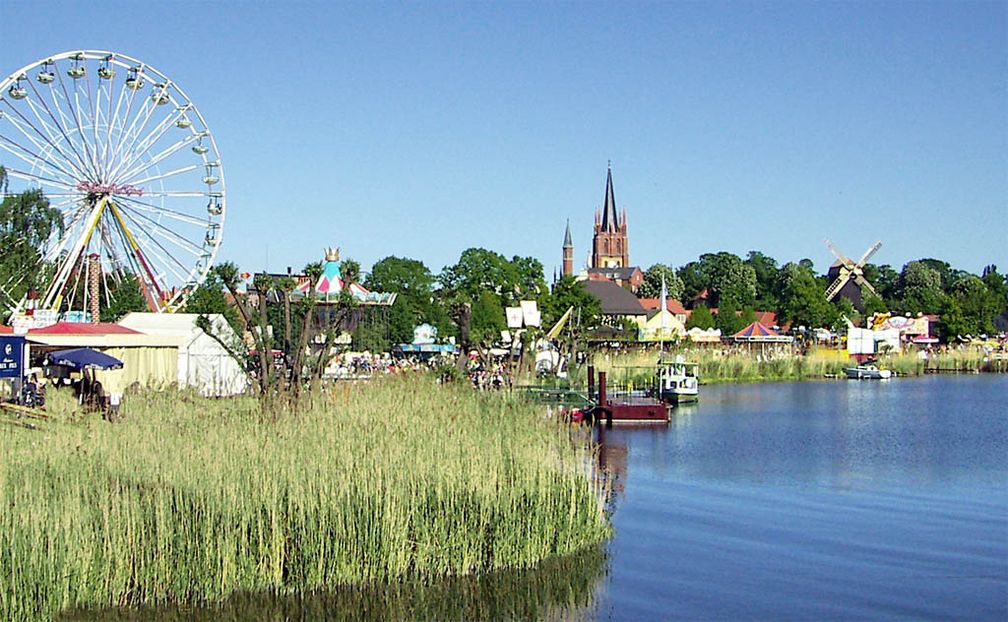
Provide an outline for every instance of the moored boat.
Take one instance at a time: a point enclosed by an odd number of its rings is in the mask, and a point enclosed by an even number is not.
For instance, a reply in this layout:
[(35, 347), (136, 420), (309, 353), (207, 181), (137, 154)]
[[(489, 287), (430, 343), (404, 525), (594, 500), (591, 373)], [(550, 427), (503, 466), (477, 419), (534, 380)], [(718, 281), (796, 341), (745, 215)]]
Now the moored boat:
[(845, 368), (844, 369), (848, 379), (889, 379), (892, 375), (892, 371), (885, 369), (880, 369), (876, 366), (872, 364), (862, 364), (855, 367)]
[(699, 382), (699, 364), (685, 361), (681, 356), (677, 356), (673, 363), (659, 362), (655, 378), (656, 388), (656, 393), (662, 401), (672, 404), (678, 404), (694, 402), (698, 401), (699, 394), (698, 390)]

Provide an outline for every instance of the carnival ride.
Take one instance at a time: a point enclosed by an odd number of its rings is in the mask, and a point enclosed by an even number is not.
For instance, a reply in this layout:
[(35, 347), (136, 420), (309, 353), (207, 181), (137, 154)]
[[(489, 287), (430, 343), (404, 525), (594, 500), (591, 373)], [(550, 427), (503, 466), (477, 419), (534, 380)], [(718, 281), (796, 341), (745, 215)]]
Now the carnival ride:
[[(167, 313), (182, 308), (189, 294), (205, 280), (221, 244), (226, 211), (224, 170), (214, 137), (194, 103), (172, 79), (144, 62), (119, 53), (89, 50), (58, 53), (22, 67), (0, 82), (0, 155), (10, 181), (12, 194), (38, 188), (63, 217), (63, 228), (51, 235), (41, 250), (40, 268), (47, 274), (34, 308), (62, 313), (78, 309), (86, 313), (96, 294), (107, 299), (127, 275), (134, 275), (150, 310)], [(26, 299), (2, 301), (16, 312), (25, 309)]]

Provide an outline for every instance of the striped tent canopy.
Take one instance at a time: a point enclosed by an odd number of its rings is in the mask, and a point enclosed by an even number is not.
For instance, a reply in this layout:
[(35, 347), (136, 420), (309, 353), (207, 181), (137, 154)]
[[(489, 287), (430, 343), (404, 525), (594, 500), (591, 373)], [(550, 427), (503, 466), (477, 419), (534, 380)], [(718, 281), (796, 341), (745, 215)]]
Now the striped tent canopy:
[(782, 336), (772, 329), (767, 327), (758, 321), (755, 321), (733, 335), (734, 341), (763, 342), (788, 342), (792, 341), (792, 337), (786, 336)]

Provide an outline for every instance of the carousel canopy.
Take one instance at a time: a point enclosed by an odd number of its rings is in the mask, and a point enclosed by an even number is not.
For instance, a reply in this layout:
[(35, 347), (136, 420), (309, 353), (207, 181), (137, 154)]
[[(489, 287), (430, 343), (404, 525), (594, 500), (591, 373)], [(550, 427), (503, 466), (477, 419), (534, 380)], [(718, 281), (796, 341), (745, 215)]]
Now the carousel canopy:
[(328, 250), (322, 274), (314, 286), (309, 282), (303, 282), (292, 294), (303, 296), (314, 295), (321, 303), (334, 303), (338, 301), (341, 294), (346, 289), (360, 304), (382, 305), (390, 305), (394, 303), (397, 294), (371, 292), (358, 283), (346, 283), (341, 274), (338, 251)]
[(787, 342), (792, 341), (792, 337), (782, 336), (772, 329), (767, 327), (758, 321), (755, 321), (733, 335), (733, 339), (737, 341), (764, 342)]

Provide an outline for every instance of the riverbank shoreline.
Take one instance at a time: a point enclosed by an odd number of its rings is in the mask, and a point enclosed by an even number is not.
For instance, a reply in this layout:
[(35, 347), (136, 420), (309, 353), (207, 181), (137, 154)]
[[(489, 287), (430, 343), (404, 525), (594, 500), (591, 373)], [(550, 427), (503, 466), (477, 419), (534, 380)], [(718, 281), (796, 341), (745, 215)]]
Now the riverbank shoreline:
[[(759, 352), (726, 352), (719, 350), (685, 350), (667, 352), (665, 356), (682, 356), (685, 360), (699, 364), (700, 385), (733, 384), (746, 384), (766, 382), (792, 382), (829, 379), (845, 379), (844, 368), (854, 366), (855, 362), (844, 353), (832, 350), (814, 351), (808, 354), (772, 353), (765, 355)], [(965, 350), (929, 353), (926, 359), (915, 352), (895, 355), (880, 354), (877, 364), (882, 368), (891, 370), (896, 377), (915, 377), (938, 373), (1008, 373), (1008, 356)], [(643, 386), (650, 380), (659, 357), (658, 352), (614, 353), (597, 354), (593, 360), (596, 370), (607, 372), (610, 382)]]

